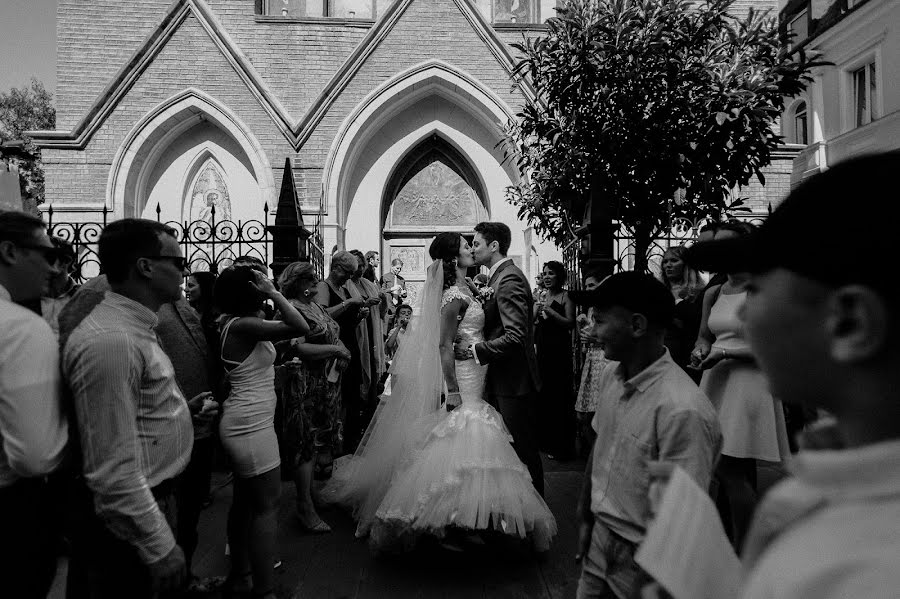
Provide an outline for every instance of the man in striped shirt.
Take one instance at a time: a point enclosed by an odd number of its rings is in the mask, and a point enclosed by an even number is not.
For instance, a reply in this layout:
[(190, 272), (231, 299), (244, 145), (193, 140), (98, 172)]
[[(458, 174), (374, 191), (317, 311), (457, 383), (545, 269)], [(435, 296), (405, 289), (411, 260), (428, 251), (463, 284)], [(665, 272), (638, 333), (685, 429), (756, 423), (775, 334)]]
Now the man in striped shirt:
[(155, 329), (160, 305), (178, 300), (186, 262), (172, 230), (156, 222), (142, 219), (125, 219), (108, 224), (99, 241), (99, 258), (111, 288), (102, 301), (69, 332), (61, 330), (63, 373), (72, 395), (81, 451), (83, 480), (80, 496), (75, 497), (78, 527), (72, 553), (78, 554), (76, 575), (87, 582), (92, 597), (153, 597), (155, 592), (177, 589), (185, 578), (185, 560), (173, 533), (175, 477), (185, 468), (190, 456), (193, 440), (191, 416), (186, 401), (175, 380), (173, 365), (159, 345)]

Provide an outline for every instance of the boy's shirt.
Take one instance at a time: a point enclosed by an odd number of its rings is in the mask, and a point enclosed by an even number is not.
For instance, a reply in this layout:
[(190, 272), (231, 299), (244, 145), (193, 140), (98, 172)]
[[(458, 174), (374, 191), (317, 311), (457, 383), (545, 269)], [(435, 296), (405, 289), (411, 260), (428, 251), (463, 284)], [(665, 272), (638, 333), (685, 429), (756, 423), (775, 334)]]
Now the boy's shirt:
[(592, 424), (597, 436), (593, 452), (593, 469), (591, 475), (591, 509), (596, 518), (617, 535), (636, 544), (642, 540), (650, 519), (648, 462), (660, 460), (677, 464), (686, 470), (700, 487), (707, 488), (721, 447), (721, 434), (716, 412), (709, 400), (674, 361), (667, 350), (664, 355), (630, 380), (624, 380), (620, 363), (612, 362), (602, 372), (599, 383), (599, 401)]
[(742, 599), (876, 599), (900, 597), (900, 440), (851, 449), (802, 452), (791, 459), (789, 467), (792, 476), (775, 486), (766, 496), (758, 508), (743, 552), (745, 564), (749, 572), (744, 585)]

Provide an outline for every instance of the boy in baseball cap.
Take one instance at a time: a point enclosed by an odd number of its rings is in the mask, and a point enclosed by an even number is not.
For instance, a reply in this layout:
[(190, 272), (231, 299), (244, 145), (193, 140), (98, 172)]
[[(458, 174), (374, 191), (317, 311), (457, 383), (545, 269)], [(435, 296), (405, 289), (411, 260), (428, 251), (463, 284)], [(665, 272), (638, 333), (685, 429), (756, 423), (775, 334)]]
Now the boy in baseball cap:
[(632, 597), (649, 579), (634, 561), (634, 554), (645, 533), (650, 519), (648, 462), (658, 460), (677, 464), (686, 470), (702, 488), (708, 486), (722, 441), (716, 413), (710, 402), (683, 370), (674, 362), (664, 344), (665, 331), (673, 316), (674, 300), (664, 285), (649, 275), (633, 272), (624, 272), (607, 277), (593, 291), (578, 293), (576, 302), (592, 306), (593, 331), (610, 362), (599, 377), (599, 400), (592, 424), (597, 436), (586, 469), (584, 484), (577, 512), (579, 520), (579, 544), (576, 557), (583, 563), (576, 597)]
[(826, 599), (896, 597), (900, 589), (900, 300), (893, 279), (896, 231), (900, 216), (896, 179), (900, 166), (900, 153), (895, 152), (849, 160), (811, 178), (795, 189), (756, 233), (747, 238), (698, 243), (685, 253), (684, 260), (703, 270), (753, 273), (741, 313), (745, 334), (775, 396), (785, 401), (825, 410), (834, 416), (837, 447), (803, 450), (789, 463), (790, 477), (772, 489), (758, 508), (742, 555), (749, 572), (742, 595), (745, 599)]

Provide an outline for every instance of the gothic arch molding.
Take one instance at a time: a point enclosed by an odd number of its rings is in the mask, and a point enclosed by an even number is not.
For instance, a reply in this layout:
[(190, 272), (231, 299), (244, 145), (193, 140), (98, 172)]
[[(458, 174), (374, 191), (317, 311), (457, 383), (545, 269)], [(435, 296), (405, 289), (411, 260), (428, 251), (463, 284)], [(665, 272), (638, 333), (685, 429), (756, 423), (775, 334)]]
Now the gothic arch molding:
[(259, 187), (261, 201), (273, 206), (276, 190), (272, 168), (262, 147), (242, 121), (224, 105), (198, 89), (191, 88), (180, 93), (159, 105), (148, 113), (132, 128), (119, 148), (113, 160), (107, 186), (106, 201), (116, 214), (125, 217), (140, 216), (146, 201), (146, 183), (152, 167), (167, 147), (183, 133), (200, 122), (207, 121), (213, 124), (236, 142), (247, 156)]
[[(348, 190), (349, 176), (369, 143), (386, 124), (402, 111), (431, 97), (440, 97), (456, 106), (485, 130), (492, 132), (495, 143), (501, 140), (501, 128), (515, 115), (502, 99), (472, 76), (442, 61), (428, 61), (396, 75), (368, 95), (342, 123), (327, 156), (323, 173), (323, 195), (327, 208), (336, 212), (335, 222), (339, 228), (345, 227), (352, 199)], [(518, 174), (510, 163), (502, 165), (513, 182), (518, 181)], [(486, 150), (492, 152), (496, 149), (492, 146)]]

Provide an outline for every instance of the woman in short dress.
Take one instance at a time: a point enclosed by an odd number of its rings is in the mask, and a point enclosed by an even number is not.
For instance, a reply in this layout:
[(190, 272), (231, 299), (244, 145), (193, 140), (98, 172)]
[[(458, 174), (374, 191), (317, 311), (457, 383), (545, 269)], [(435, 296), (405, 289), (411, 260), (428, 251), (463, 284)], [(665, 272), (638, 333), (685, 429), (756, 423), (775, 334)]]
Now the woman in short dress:
[[(280, 493), (279, 450), (274, 428), (276, 400), (274, 381), (275, 350), (272, 342), (304, 335), (310, 330), (306, 320), (263, 274), (248, 267), (239, 266), (226, 269), (217, 279), (214, 291), (215, 302), (223, 315), (220, 354), (230, 391), (223, 405), (223, 416), (220, 422), (220, 440), (231, 462), (234, 475), (234, 496), (228, 519), (228, 536), (231, 553), (231, 570), (227, 584), (228, 592), (237, 593), (253, 592), (254, 596), (274, 599), (274, 564), (278, 500)], [(283, 321), (268, 321), (263, 319), (265, 299), (271, 299), (283, 316)]]
[[(598, 337), (593, 332), (594, 327), (591, 313), (593, 309), (589, 309), (586, 315), (582, 314), (577, 319), (580, 326), (579, 335), (585, 353), (580, 385), (574, 407), (578, 424), (578, 436), (580, 440), (581, 455), (589, 455), (595, 438), (595, 433), (591, 424), (600, 396), (599, 382), (601, 373), (609, 362), (605, 357), (603, 350), (600, 346)], [(602, 276), (595, 273), (590, 273), (585, 276), (584, 283), (584, 290), (589, 292), (597, 288), (602, 280)]]
[[(726, 283), (709, 287), (704, 296), (700, 331), (692, 357), (693, 366), (703, 371), (700, 387), (717, 409), (723, 437), (721, 456), (714, 478), (718, 483), (717, 504), (725, 527), (735, 548), (741, 547), (757, 502), (757, 461), (780, 462), (789, 455), (785, 418), (781, 402), (773, 397), (763, 374), (756, 364), (749, 346), (742, 336), (738, 312), (746, 297), (745, 285), (749, 277), (745, 273), (729, 274)], [(723, 235), (742, 235), (746, 229), (742, 227), (729, 232), (719, 231), (717, 239)]]

